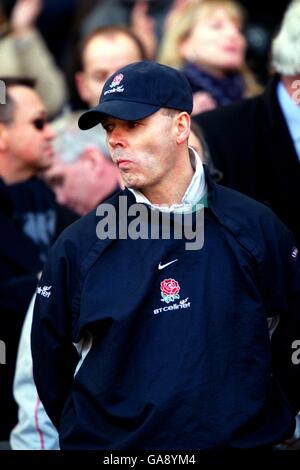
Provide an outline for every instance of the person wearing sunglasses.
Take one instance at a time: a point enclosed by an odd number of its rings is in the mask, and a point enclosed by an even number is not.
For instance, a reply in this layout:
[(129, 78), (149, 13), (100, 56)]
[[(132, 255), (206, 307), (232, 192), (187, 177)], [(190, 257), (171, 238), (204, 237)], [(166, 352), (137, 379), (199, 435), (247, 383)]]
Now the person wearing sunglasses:
[(0, 150), (0, 175), (7, 184), (10, 184), (26, 180), (36, 174), (36, 172), (44, 169), (50, 166), (53, 155), (52, 141), (54, 137), (54, 132), (48, 124), (46, 118), (46, 113), (45, 108), (36, 92), (28, 86), (29, 82), (21, 82), (3, 78), (2, 83), (4, 83), (6, 91), (6, 104), (1, 105), (0, 110), (1, 149)]
[(36, 175), (50, 166), (54, 155), (52, 144), (54, 133), (48, 122), (44, 105), (33, 87), (35, 82), (23, 79), (3, 78), (0, 82), (2, 94), (0, 108), (0, 218), (1, 230), (0, 253), (0, 307), (1, 323), (0, 340), (6, 344), (7, 354), (5, 367), (0, 367), (0, 388), (1, 392), (0, 409), (0, 441), (7, 440), (10, 432), (16, 421), (16, 407), (12, 398), (12, 384), (18, 341), (23, 320), (37, 283), (37, 276), (47, 258), (49, 248), (63, 228), (77, 219), (77, 215), (57, 204), (53, 193)]

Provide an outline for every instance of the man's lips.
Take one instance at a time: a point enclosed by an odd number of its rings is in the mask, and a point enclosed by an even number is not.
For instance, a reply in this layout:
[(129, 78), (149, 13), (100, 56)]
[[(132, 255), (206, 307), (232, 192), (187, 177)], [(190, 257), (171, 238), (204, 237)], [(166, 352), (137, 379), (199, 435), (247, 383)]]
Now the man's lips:
[(47, 154), (49, 156), (54, 157), (54, 150), (52, 146), (50, 145), (46, 145), (43, 150), (45, 154)]
[(132, 164), (133, 163), (129, 160), (125, 159), (118, 159), (117, 162), (117, 166), (120, 168), (126, 168)]

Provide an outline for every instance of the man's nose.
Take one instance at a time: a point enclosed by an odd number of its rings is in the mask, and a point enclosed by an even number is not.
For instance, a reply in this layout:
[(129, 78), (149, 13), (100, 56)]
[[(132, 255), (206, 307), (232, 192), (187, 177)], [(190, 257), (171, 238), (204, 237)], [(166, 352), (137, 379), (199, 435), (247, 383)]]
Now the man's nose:
[(52, 126), (48, 123), (47, 122), (44, 128), (44, 135), (47, 140), (53, 140), (55, 136), (54, 128), (53, 130)]
[(115, 129), (111, 131), (108, 138), (108, 143), (112, 148), (121, 147), (126, 147), (127, 143), (125, 134), (119, 129)]

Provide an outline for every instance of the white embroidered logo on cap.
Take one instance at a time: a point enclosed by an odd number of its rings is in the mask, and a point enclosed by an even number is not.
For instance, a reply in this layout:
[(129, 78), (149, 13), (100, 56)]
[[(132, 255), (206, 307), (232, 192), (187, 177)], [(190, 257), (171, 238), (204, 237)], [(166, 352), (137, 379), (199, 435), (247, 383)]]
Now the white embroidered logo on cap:
[(106, 94), (117, 93), (115, 92), (121, 93), (124, 91), (124, 87), (123, 85), (119, 85), (122, 80), (124, 77), (125, 76), (121, 73), (116, 75), (110, 85), (109, 84), (110, 89), (108, 89), (104, 92), (104, 96), (108, 95)]
[(123, 78), (124, 77), (123, 74), (119, 73), (121, 74), (117, 74), (114, 78), (111, 84), (110, 83), (110, 88), (112, 88), (118, 85), (119, 85)]

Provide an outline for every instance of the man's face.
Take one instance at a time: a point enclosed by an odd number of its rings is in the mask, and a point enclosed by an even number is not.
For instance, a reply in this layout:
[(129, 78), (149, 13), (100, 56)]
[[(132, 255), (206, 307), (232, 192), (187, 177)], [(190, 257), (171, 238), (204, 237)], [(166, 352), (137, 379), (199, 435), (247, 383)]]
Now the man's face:
[(90, 205), (90, 192), (91, 190), (89, 186), (92, 176), (81, 159), (79, 159), (71, 163), (64, 163), (59, 161), (59, 159), (55, 160), (51, 167), (44, 175), (46, 181), (52, 188), (55, 193), (58, 203), (65, 205), (79, 214), (82, 215), (91, 210)]
[(117, 165), (121, 173), (122, 178), (126, 186), (133, 188), (140, 189), (144, 192), (159, 187), (163, 182), (164, 188), (167, 181), (174, 181), (174, 175), (178, 167), (176, 147), (175, 141), (176, 125), (175, 126), (176, 116), (170, 117), (161, 110), (144, 119), (136, 122), (119, 120), (108, 116), (102, 124), (107, 134), (107, 142), (112, 159)]
[(44, 106), (36, 93), (30, 88), (23, 86), (12, 86), (9, 90), (10, 95), (16, 103), (16, 109), (13, 122), (7, 126), (7, 138), (8, 150), (14, 159), (18, 160), (21, 167), (31, 169), (34, 173), (47, 168), (51, 165), (53, 154), (52, 142), (54, 135), (53, 131), (46, 121), (46, 114)]
[(77, 85), (82, 99), (92, 108), (98, 104), (100, 95), (105, 82), (116, 70), (130, 63), (141, 60), (140, 52), (133, 40), (123, 33), (119, 33), (108, 37), (104, 36), (95, 36), (88, 44), (83, 55), (83, 71), (76, 74)]

